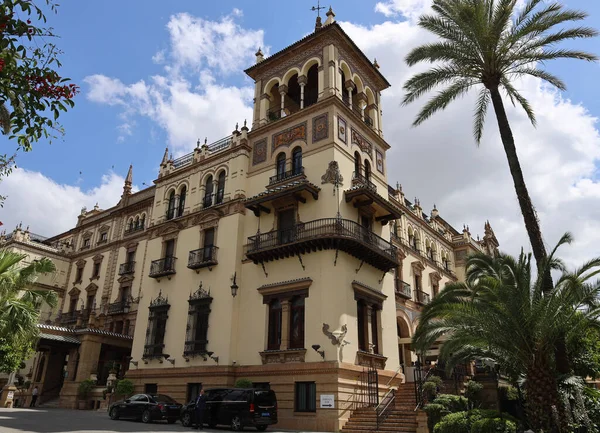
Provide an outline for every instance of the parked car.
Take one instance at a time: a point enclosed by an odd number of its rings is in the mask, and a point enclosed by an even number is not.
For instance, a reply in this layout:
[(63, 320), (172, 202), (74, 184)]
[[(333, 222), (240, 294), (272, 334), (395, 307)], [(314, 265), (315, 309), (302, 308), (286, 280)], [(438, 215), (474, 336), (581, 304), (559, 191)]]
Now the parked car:
[(137, 394), (124, 400), (113, 403), (109, 409), (109, 415), (111, 419), (116, 420), (122, 418), (135, 419), (140, 420), (145, 423), (149, 423), (155, 420), (166, 420), (170, 423), (175, 423), (179, 417), (182, 405), (178, 403), (169, 396), (161, 394), (156, 395), (144, 394)]
[[(246, 427), (254, 427), (259, 431), (265, 431), (269, 425), (277, 424), (277, 402), (275, 392), (271, 390), (254, 388), (245, 389), (233, 388), (225, 388), (221, 389), (206, 389), (206, 408), (202, 422), (212, 428), (218, 425), (228, 425), (234, 431), (239, 431)], [(183, 426), (189, 427), (196, 424), (195, 413), (195, 401), (193, 400), (181, 408), (181, 419)]]

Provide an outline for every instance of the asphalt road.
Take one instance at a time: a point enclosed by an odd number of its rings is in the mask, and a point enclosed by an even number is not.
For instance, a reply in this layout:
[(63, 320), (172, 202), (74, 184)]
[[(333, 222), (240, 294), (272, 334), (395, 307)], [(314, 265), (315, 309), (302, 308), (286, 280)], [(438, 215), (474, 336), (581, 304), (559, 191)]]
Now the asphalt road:
[[(196, 431), (189, 428), (184, 428), (179, 422), (169, 425), (166, 421), (147, 424), (139, 422), (123, 420), (114, 421), (109, 418), (107, 412), (36, 408), (34, 409), (0, 409), (0, 433), (65, 433), (69, 432), (100, 433), (110, 432), (119, 433), (154, 432), (179, 433)], [(204, 432), (226, 433), (229, 429), (211, 429), (205, 428)], [(276, 433), (281, 431), (274, 426), (266, 432)], [(255, 429), (245, 428), (246, 432), (255, 432)]]

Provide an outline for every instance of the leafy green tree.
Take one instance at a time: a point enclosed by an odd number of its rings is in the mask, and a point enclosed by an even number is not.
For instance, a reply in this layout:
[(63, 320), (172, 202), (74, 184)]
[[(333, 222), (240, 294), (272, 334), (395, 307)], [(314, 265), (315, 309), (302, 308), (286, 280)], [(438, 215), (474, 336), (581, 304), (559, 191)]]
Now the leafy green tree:
[(45, 303), (52, 307), (56, 305), (57, 298), (56, 293), (52, 291), (35, 289), (33, 286), (39, 274), (55, 272), (55, 265), (47, 258), (36, 260), (25, 266), (21, 266), (21, 263), (27, 256), (4, 250), (0, 250), (0, 371), (11, 372), (16, 370), (21, 362), (30, 355), (38, 334), (38, 324), (41, 306)]
[[(528, 420), (535, 431), (548, 431), (552, 423), (553, 406), (558, 410), (561, 423), (567, 423), (558, 390), (558, 380), (561, 363), (566, 362), (568, 370), (572, 370), (570, 355), (560, 353), (556, 345), (564, 338), (567, 342), (600, 325), (600, 282), (594, 280), (600, 271), (600, 258), (594, 259), (572, 272), (567, 271), (563, 263), (555, 257), (556, 248), (571, 241), (570, 235), (566, 234), (549, 256), (537, 278), (532, 280), (531, 255), (521, 254), (517, 259), (505, 254), (494, 257), (478, 254), (468, 258), (466, 282), (450, 284), (424, 308), (413, 342), (416, 350), (424, 350), (445, 334), (446, 339), (440, 350), (440, 357), (450, 369), (459, 363), (476, 358), (488, 358), (499, 364), (502, 372), (514, 383), (525, 377)], [(562, 273), (551, 290), (544, 290), (542, 276), (552, 269)]]
[[(579, 50), (555, 48), (558, 43), (569, 40), (596, 36), (598, 32), (588, 27), (561, 28), (566, 24), (586, 18), (587, 13), (565, 9), (560, 3), (541, 0), (527, 0), (521, 9), (517, 0), (433, 0), (433, 14), (422, 16), (419, 21), (420, 26), (438, 36), (441, 40), (415, 48), (405, 59), (410, 66), (423, 62), (435, 64), (430, 70), (417, 74), (405, 83), (404, 104), (410, 103), (427, 93), (442, 86), (442, 90), (429, 100), (416, 117), (413, 125), (419, 125), (439, 110), (443, 110), (454, 100), (465, 95), (472, 89), (478, 89), (478, 96), (475, 108), (473, 132), (478, 145), (481, 141), (488, 105), (492, 103), (520, 207), (536, 261), (539, 268), (547, 255), (536, 214), (527, 189), (519, 161), (513, 136), (502, 98), (502, 91), (514, 106), (518, 104), (524, 109), (532, 124), (536, 125), (536, 119), (532, 108), (527, 100), (515, 87), (515, 80), (525, 76), (534, 76), (561, 90), (565, 90), (565, 84), (557, 77), (540, 67), (549, 60), (565, 58), (592, 61), (598, 60), (596, 56)], [(551, 278), (547, 278), (547, 285), (551, 286)]]

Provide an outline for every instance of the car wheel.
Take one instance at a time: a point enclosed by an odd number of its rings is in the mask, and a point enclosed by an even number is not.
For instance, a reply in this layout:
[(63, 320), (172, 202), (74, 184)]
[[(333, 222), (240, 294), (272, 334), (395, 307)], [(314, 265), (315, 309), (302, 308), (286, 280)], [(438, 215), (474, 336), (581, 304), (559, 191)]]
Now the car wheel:
[(231, 430), (234, 431), (242, 431), (243, 429), (243, 427), (241, 419), (239, 415), (234, 415), (231, 420)]
[(169, 424), (173, 424), (178, 420), (175, 418), (168, 418), (167, 421)]
[(190, 413), (185, 412), (181, 418), (182, 425), (185, 427), (191, 427), (192, 423), (191, 417)]
[(116, 407), (114, 407), (110, 410), (109, 415), (112, 420), (118, 420), (119, 418), (118, 408)]
[(256, 429), (261, 432), (262, 432), (266, 431), (268, 426), (266, 425), (258, 425), (260, 426), (256, 426)]
[(145, 410), (142, 415), (142, 422), (145, 423), (150, 423), (151, 421), (151, 414), (149, 410)]

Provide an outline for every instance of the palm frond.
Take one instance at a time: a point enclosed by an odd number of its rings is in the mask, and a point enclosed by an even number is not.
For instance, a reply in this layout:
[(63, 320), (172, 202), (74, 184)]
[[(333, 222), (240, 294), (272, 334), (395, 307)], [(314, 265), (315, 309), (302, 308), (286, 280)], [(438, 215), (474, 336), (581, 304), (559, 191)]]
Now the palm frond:
[(476, 104), (474, 116), (474, 134), (477, 144), (479, 145), (481, 141), (484, 127), (485, 123), (485, 119), (490, 101), (490, 95), (489, 90), (484, 87), (481, 88)]
[(472, 79), (465, 78), (452, 84), (448, 87), (441, 91), (424, 106), (413, 123), (413, 126), (417, 126), (433, 115), (437, 111), (442, 110), (451, 102), (457, 98), (464, 95), (475, 83)]
[(521, 106), (527, 115), (534, 128), (537, 124), (535, 114), (528, 100), (517, 91), (507, 78), (503, 78), (501, 81), (501, 84), (508, 95), (513, 105), (516, 105), (515, 100)]

